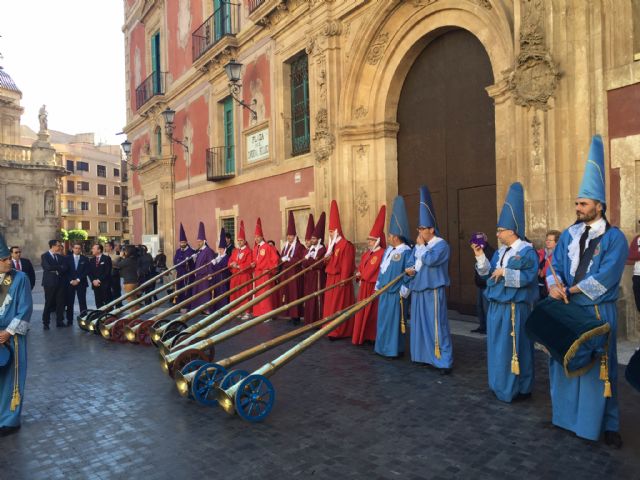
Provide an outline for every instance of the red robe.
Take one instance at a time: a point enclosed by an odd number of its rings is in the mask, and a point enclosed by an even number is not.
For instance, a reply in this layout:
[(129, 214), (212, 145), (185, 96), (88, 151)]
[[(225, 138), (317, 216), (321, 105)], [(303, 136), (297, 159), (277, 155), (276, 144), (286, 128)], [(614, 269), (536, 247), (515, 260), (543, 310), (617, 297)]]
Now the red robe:
[[(320, 263), (311, 270), (304, 274), (304, 296), (323, 289), (326, 283), (325, 265)], [(304, 304), (304, 320), (306, 324), (312, 323), (322, 318), (323, 308), (323, 301), (324, 293), (308, 300)], [(324, 257), (327, 248), (320, 244), (315, 258), (307, 258), (302, 263), (302, 268), (305, 269), (318, 260)]]
[[(244, 248), (234, 248), (229, 259), (229, 264), (237, 263), (239, 267), (231, 267), (230, 270), (232, 275), (248, 268), (254, 260), (252, 249), (245, 244)], [(252, 269), (250, 268), (243, 273), (234, 277), (230, 281), (230, 290), (252, 279)], [(230, 295), (230, 301), (233, 301), (250, 291), (252, 288), (251, 282), (244, 287), (235, 292)], [(250, 299), (250, 297), (242, 301), (240, 305), (246, 304)]]
[[(374, 252), (367, 250), (362, 256), (358, 270), (360, 273), (360, 286), (357, 299), (359, 301), (365, 299), (374, 293), (375, 285), (378, 277), (379, 269), (385, 250), (386, 249), (380, 248)], [(352, 343), (356, 345), (363, 344), (365, 340), (374, 342), (376, 338), (377, 328), (378, 300), (376, 299), (355, 315), (352, 339)]]
[[(278, 266), (279, 258), (277, 250), (272, 246), (265, 242), (254, 247), (254, 260), (255, 264), (254, 275), (255, 280), (254, 287), (257, 287), (266, 283), (274, 276), (274, 272), (272, 272), (258, 279), (258, 277), (266, 271), (273, 269)], [(253, 315), (256, 316), (262, 315), (273, 310), (273, 295), (269, 295), (268, 297), (253, 306)], [(263, 288), (255, 292), (254, 296), (257, 297), (265, 292), (275, 285), (271, 282)]]
[[(301, 276), (284, 286), (278, 292), (279, 304), (283, 305), (301, 298), (304, 290), (303, 281), (303, 274)], [(285, 247), (282, 252), (281, 258), (289, 257), (289, 260), (281, 262), (281, 271), (298, 262), (303, 259), (306, 253), (305, 247), (298, 241), (292, 245)], [(300, 318), (303, 314), (303, 305), (301, 304), (292, 307), (282, 314), (282, 316), (294, 318)], [(281, 277), (281, 281), (287, 280), (302, 270), (301, 264), (299, 264)]]
[[(355, 249), (352, 243), (341, 237), (339, 242), (334, 245), (333, 250), (325, 267), (325, 271), (327, 275), (326, 287), (336, 284), (352, 276), (355, 269)], [(349, 282), (339, 287), (333, 288), (325, 293), (323, 315), (325, 317), (351, 306), (355, 303), (353, 285)], [(351, 318), (329, 333), (329, 337), (336, 338), (351, 337), (353, 332), (353, 318)]]

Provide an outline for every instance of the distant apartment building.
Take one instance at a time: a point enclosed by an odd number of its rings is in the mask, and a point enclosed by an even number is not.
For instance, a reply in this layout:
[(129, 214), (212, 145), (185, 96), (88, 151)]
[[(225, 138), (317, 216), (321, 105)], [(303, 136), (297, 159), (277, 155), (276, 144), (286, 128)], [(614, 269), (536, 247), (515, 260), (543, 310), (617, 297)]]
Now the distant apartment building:
[(123, 173), (122, 162), (119, 146), (94, 144), (94, 133), (75, 135), (69, 143), (53, 145), (57, 152), (62, 155), (62, 162), (69, 174), (62, 178), (61, 211), (63, 229), (81, 229), (87, 231), (91, 240), (101, 236), (120, 242), (126, 234), (123, 219), (127, 214), (123, 201), (123, 188), (126, 196), (126, 179), (123, 187)]

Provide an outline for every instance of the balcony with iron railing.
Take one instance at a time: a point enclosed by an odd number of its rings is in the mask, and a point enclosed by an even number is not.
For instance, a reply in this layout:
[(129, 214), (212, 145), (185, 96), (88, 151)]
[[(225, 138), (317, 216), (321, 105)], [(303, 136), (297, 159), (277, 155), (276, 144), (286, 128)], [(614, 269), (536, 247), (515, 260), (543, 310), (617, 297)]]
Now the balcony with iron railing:
[[(241, 3), (232, 3), (223, 1), (218, 9), (201, 25), (192, 33), (192, 61), (195, 62), (217, 45), (221, 46), (220, 52), (230, 43), (222, 40), (234, 39), (239, 30)], [(217, 48), (211, 52), (215, 56)]]
[(136, 109), (139, 109), (153, 98), (160, 95), (164, 95), (166, 84), (166, 72), (157, 71), (148, 76), (136, 89)]
[(269, 17), (276, 9), (286, 9), (286, 0), (249, 0), (248, 4), (249, 14), (249, 20), (256, 24), (264, 27), (265, 26), (269, 25)]
[(207, 149), (206, 154), (207, 180), (210, 181), (218, 181), (232, 178), (236, 176), (235, 167), (235, 151), (234, 146), (222, 146)]

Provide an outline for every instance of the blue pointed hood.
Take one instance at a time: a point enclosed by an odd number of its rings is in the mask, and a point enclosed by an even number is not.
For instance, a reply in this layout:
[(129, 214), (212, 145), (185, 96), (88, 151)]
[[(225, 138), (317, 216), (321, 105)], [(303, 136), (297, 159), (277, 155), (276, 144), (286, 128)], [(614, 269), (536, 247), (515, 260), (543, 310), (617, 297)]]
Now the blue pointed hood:
[(408, 244), (410, 237), (409, 224), (404, 198), (400, 196), (396, 196), (393, 201), (393, 206), (389, 226), (389, 233), (402, 238)]
[(418, 227), (434, 228), (436, 235), (439, 235), (439, 228), (438, 228), (430, 192), (427, 186), (422, 185), (419, 189), (420, 194), (419, 217)]
[(604, 152), (603, 142), (600, 135), (594, 135), (591, 144), (581, 185), (578, 193), (577, 198), (586, 198), (599, 201), (604, 204), (606, 203)]
[(5, 258), (10, 256), (10, 251), (5, 240), (4, 234), (0, 233), (0, 258)]
[(517, 182), (511, 184), (507, 193), (503, 207), (498, 220), (497, 226), (501, 228), (512, 230), (522, 239), (525, 235), (524, 195), (524, 190), (521, 183)]

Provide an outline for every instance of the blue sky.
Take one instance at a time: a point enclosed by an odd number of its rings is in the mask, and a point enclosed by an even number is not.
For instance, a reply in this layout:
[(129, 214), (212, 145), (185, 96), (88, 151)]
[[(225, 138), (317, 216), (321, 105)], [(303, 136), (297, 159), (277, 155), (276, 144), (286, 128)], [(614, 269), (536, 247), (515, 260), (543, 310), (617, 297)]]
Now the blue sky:
[(123, 0), (11, 0), (2, 3), (0, 18), (0, 64), (14, 80), (22, 92), (23, 124), (38, 131), (38, 110), (42, 104), (47, 104), (49, 128), (69, 133), (95, 132), (97, 141), (120, 144), (125, 136), (115, 136), (125, 124), (124, 36), (122, 32), (123, 18)]

